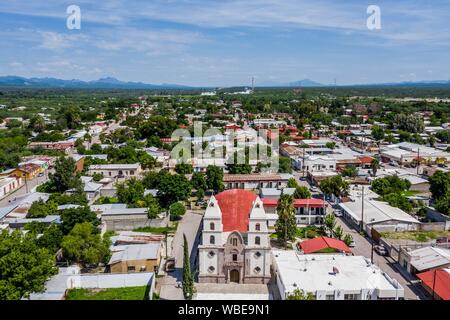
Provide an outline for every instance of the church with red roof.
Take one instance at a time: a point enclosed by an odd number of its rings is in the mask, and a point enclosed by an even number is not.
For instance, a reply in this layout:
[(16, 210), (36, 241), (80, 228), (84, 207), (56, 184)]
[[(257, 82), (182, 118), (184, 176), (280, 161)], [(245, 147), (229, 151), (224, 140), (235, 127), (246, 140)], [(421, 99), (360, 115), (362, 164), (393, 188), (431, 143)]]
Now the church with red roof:
[(271, 251), (267, 221), (263, 203), (259, 197), (253, 192), (241, 189), (230, 189), (211, 197), (208, 203), (203, 219), (202, 242), (199, 246), (199, 283), (237, 283), (266, 284), (270, 279)]

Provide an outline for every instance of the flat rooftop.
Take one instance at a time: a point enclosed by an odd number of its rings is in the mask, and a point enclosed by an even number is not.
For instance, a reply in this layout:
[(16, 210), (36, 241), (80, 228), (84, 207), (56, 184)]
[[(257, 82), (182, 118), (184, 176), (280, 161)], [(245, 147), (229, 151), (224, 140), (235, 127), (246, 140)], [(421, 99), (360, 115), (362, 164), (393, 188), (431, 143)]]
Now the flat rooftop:
[[(374, 200), (369, 200), (365, 198), (364, 203), (364, 223), (368, 224), (375, 223), (392, 220), (419, 224), (420, 222), (407, 213), (400, 209), (395, 207), (390, 206), (388, 203)], [(356, 200), (358, 201), (341, 203), (338, 205), (357, 221), (361, 221), (361, 217), (362, 201), (360, 200)]]
[(400, 296), (403, 296), (403, 288), (394, 280), (390, 278), (375, 265), (371, 264), (369, 259), (362, 256), (350, 256), (339, 254), (334, 255), (326, 254), (298, 254), (294, 251), (274, 250), (273, 255), (276, 262), (281, 280), (285, 287), (285, 292), (291, 292), (298, 288), (305, 290), (307, 292), (323, 292), (332, 293), (339, 290), (352, 291), (359, 293), (362, 289), (377, 290), (384, 291), (388, 294), (396, 290), (402, 290)]

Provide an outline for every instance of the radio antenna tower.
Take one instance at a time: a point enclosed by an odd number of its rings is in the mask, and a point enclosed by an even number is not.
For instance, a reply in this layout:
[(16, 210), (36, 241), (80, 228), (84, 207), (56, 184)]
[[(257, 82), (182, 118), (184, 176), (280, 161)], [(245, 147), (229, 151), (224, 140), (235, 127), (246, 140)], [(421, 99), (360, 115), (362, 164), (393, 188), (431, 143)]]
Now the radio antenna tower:
[(254, 92), (254, 78), (252, 75), (252, 92)]

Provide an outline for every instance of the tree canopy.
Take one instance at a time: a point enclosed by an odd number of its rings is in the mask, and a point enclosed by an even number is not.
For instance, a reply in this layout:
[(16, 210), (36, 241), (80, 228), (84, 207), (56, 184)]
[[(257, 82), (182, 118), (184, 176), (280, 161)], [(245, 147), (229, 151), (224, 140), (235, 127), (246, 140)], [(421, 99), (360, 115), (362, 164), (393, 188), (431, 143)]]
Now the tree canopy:
[(41, 292), (45, 289), (44, 285), (48, 278), (57, 273), (54, 256), (47, 248), (39, 246), (36, 242), (35, 234), (31, 233), (23, 235), (19, 230), (11, 233), (4, 229), (0, 234), (0, 300), (18, 300), (23, 297), (27, 297), (34, 292)]

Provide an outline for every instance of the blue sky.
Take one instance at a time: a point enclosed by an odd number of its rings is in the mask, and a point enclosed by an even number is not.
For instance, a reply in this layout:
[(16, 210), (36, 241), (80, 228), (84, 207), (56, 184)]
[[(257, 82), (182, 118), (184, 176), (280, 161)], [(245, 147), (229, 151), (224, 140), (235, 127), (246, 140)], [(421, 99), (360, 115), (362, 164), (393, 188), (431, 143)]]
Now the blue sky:
[[(52, 0), (42, 1), (17, 0), (0, 2), (0, 75), (12, 75), (90, 80), (111, 76), (121, 80), (151, 83), (170, 83), (215, 86), (249, 85), (253, 75), (257, 85), (292, 82), (306, 78), (323, 83), (349, 84), (450, 79), (450, 0), (419, 1), (407, 0), (385, 1), (348, 0), (344, 1), (318, 0), (209, 0), (89, 1), (83, 0), (61, 1)], [(73, 3), (81, 8), (81, 30), (69, 30), (66, 26), (66, 8)], [(381, 8), (381, 30), (367, 30), (367, 6), (374, 4)]]

